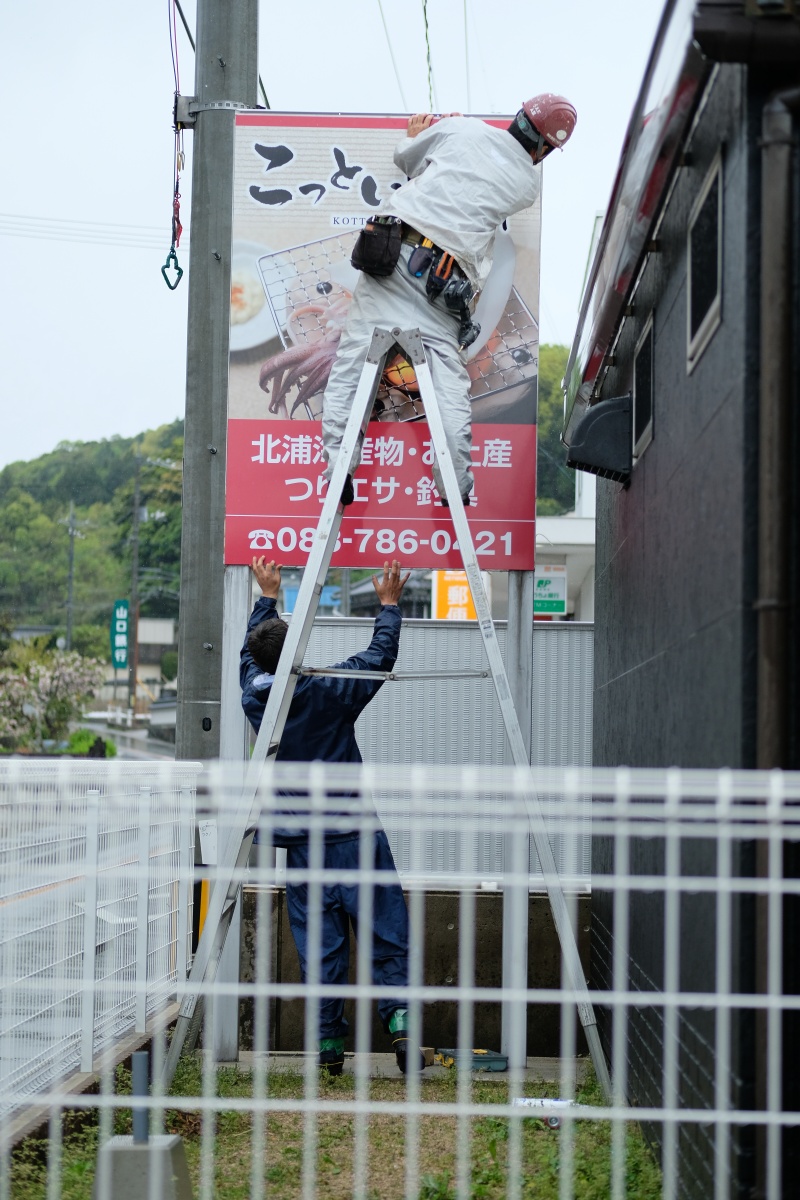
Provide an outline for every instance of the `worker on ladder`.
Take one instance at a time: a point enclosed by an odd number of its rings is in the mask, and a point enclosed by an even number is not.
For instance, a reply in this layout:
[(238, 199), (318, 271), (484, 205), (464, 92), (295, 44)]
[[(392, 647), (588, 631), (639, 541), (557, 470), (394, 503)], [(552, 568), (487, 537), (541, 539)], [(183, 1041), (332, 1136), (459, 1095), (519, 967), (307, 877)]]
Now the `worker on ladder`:
[[(541, 177), (535, 168), (554, 148), (564, 148), (578, 119), (574, 106), (562, 96), (545, 93), (526, 101), (506, 130), (494, 128), (482, 120), (450, 114), (437, 121), (432, 114), (416, 114), (409, 119), (406, 138), (397, 146), (393, 160), (409, 179), (390, 195), (359, 236), (351, 261), (361, 271), (323, 401), (323, 442), (327, 461), (326, 478), (330, 479), (374, 328), (420, 329), (463, 501), (468, 505), (473, 483), (471, 468), (471, 415), (465, 353), (480, 331), (471, 318), (474, 302), (489, 273), (496, 230), (510, 216), (532, 205), (538, 197)], [(346, 506), (355, 498), (349, 475), (341, 499)], [(445, 504), (446, 500), (440, 474), (434, 464), (434, 480)], [(360, 458), (358, 449), (349, 466), (352, 474)]]
[[(297, 682), (277, 753), (277, 760), (361, 763), (354, 722), (383, 685), (383, 681), (355, 677), (351, 678), (303, 676)], [(262, 592), (250, 617), (240, 659), (240, 678), (243, 708), (254, 729), (259, 732), (288, 627), (278, 616), (276, 604), (281, 582), (281, 566), (254, 557), (251, 567)], [(374, 886), (372, 909), (372, 971), (374, 984), (401, 989), (408, 985), (408, 921), (407, 910), (386, 833), (381, 828), (374, 833), (374, 870), (386, 873), (386, 882)], [(348, 981), (350, 923), (358, 935), (359, 886), (336, 883), (322, 886), (320, 983), (344, 986)], [(372, 577), (381, 606), (369, 647), (336, 666), (349, 671), (392, 671), (398, 654), (401, 616), (398, 604), (409, 575), (401, 576), (399, 562), (385, 563), (382, 578)], [(344, 1059), (344, 1039), (348, 1029), (342, 998), (328, 996), (319, 1002), (319, 1065), (333, 1075), (341, 1075)], [(325, 831), (324, 869), (345, 875), (359, 870), (360, 840), (358, 829)], [(407, 1010), (404, 998), (383, 997), (377, 1007), (386, 1032), (390, 1034), (399, 1069), (405, 1074), (408, 1064)], [(287, 911), (305, 982), (307, 961), (307, 884), (288, 882), (286, 889)], [(309, 869), (308, 833), (299, 829), (274, 829), (273, 844), (286, 847), (288, 871)], [(419, 1067), (424, 1068), (424, 1057), (419, 1052)]]

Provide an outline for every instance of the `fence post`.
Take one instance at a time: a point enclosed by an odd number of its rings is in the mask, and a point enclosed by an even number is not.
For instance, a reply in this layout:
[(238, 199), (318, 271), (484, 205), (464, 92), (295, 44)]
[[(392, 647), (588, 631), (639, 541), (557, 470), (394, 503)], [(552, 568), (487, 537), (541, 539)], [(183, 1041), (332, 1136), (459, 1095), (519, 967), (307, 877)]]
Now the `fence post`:
[(139, 790), (139, 842), (137, 884), (137, 912), (135, 962), (135, 1032), (142, 1033), (146, 1032), (147, 1012), (147, 979), (148, 957), (151, 816), (151, 788), (143, 785)]
[[(504, 837), (503, 925), (502, 940), (502, 985), (505, 990), (524, 991), (528, 984), (528, 933), (530, 836), (526, 826)], [(528, 758), (531, 752), (534, 577), (532, 572), (508, 572), (508, 621), (505, 660), (510, 688)], [(508, 1055), (510, 1068), (524, 1069), (527, 1064), (527, 1006), (524, 999), (503, 1002), (501, 1009), (501, 1052)], [(516, 815), (521, 806), (521, 799), (515, 794), (513, 806)]]
[(189, 939), (189, 908), (192, 891), (194, 856), (194, 807), (192, 803), (192, 789), (186, 785), (180, 787), (179, 800), (179, 863), (177, 931), (177, 957), (176, 968), (178, 988), (178, 998), (181, 999), (188, 971)]
[(81, 1071), (87, 1074), (93, 1070), (96, 951), (96, 936), (99, 848), (99, 789), (88, 789), (86, 800), (85, 864), (85, 902), (83, 942), (83, 969), (81, 1011)]

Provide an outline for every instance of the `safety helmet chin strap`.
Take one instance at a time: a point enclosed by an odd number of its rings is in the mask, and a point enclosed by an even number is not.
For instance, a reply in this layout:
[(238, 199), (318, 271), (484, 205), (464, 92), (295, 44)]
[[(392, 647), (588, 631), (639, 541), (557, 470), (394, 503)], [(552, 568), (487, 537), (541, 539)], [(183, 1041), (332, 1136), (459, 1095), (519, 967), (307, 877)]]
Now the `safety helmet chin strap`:
[(509, 131), (527, 152), (533, 154), (536, 162), (541, 161), (553, 148), (538, 130), (534, 127), (521, 108), (516, 115), (510, 127)]

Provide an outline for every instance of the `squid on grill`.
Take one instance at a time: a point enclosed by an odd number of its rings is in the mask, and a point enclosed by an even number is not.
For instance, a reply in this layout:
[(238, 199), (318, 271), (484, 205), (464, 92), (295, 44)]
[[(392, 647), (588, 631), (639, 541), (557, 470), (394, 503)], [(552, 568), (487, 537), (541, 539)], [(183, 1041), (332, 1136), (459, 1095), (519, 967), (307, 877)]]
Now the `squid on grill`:
[[(307, 304), (296, 309), (288, 320), (289, 334), (296, 344), (268, 359), (260, 369), (259, 386), (270, 395), (269, 410), (274, 416), (282, 412), (292, 418), (299, 407), (307, 410), (310, 399), (325, 389), (336, 355), (351, 295), (346, 293), (330, 304)], [(314, 317), (322, 331), (315, 341), (306, 341), (307, 333), (303, 327), (303, 318)], [(289, 408), (289, 394), (296, 385), (297, 393)]]

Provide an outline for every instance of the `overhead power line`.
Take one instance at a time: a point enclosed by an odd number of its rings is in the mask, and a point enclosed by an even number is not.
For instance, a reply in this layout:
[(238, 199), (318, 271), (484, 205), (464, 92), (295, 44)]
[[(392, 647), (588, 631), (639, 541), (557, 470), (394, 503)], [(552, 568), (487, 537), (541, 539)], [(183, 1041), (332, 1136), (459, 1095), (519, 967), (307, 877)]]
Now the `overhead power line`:
[(113, 223), (47, 218), (18, 214), (0, 213), (0, 235), (48, 240), (55, 240), (79, 243), (96, 243), (138, 249), (160, 249), (163, 245), (163, 232), (160, 227)]
[(470, 73), (469, 49), (467, 0), (463, 0), (464, 39), (465, 59), (466, 90), (467, 100), (467, 113), (472, 112)]
[(391, 37), (390, 37), (382, 4), (382, 0), (377, 0), (382, 23), (393, 68), (404, 111), (409, 112), (409, 107), (400, 78), (399, 72), (392, 45)]
[(423, 19), (426, 49), (429, 111), (434, 112), (437, 106), (434, 103), (433, 74), (431, 55), (427, 9), (427, 0), (422, 0)]

